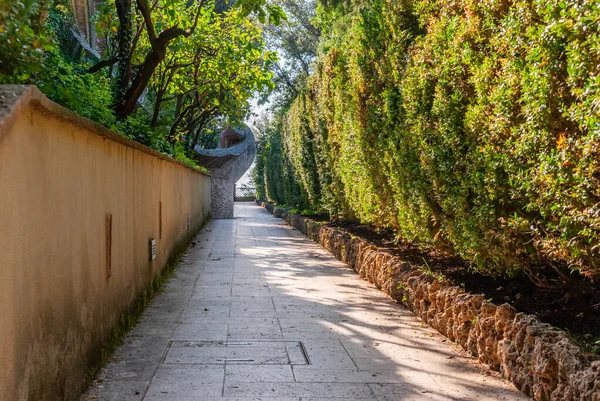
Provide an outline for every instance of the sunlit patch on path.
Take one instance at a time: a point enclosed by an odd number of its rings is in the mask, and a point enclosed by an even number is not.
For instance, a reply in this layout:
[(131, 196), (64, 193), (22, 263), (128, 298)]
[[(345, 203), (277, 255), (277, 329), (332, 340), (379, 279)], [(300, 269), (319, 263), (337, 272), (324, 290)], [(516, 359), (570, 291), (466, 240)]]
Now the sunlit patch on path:
[(83, 399), (130, 401), (237, 401), (248, 400), (309, 401), (344, 400), (357, 401), (437, 400), (525, 400), (529, 399), (464, 354), (434, 331), (422, 325), (412, 314), (390, 300), (300, 233), (287, 226), (264, 210), (251, 203), (236, 204), (236, 220), (213, 220), (198, 237), (172, 280), (168, 283)]

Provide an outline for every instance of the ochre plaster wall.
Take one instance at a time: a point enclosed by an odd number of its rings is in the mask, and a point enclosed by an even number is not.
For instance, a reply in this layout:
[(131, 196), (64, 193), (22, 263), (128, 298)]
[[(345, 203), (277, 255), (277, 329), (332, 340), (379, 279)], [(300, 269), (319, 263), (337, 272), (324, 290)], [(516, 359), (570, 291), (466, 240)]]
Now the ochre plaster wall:
[[(151, 283), (153, 278), (164, 268), (170, 256), (186, 244), (201, 227), (208, 216), (210, 205), (210, 177), (100, 128), (49, 102), (34, 88), (29, 88), (25, 96), (3, 120), (11, 119), (10, 124), (0, 124), (0, 183), (0, 356), (0, 400), (77, 400), (95, 355), (117, 323), (119, 317)], [(111, 275), (107, 270), (107, 217), (110, 213), (112, 218)], [(156, 238), (159, 256), (152, 263), (149, 259), (149, 241)]]

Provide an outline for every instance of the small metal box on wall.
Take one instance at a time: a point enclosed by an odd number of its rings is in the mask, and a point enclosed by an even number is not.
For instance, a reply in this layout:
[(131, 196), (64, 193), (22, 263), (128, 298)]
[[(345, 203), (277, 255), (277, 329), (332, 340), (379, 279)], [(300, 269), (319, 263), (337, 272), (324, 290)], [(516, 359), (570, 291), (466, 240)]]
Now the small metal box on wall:
[(157, 258), (157, 244), (156, 239), (150, 239), (149, 244), (149, 260), (152, 261), (156, 260)]

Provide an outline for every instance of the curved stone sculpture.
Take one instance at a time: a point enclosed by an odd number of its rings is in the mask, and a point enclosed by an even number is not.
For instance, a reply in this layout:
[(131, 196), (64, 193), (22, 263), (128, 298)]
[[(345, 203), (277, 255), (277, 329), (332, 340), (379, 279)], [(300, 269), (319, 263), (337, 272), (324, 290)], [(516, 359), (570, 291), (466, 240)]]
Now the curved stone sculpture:
[(203, 149), (198, 146), (195, 147), (197, 161), (208, 168), (211, 174), (211, 214), (213, 219), (231, 219), (234, 215), (234, 184), (242, 177), (252, 164), (256, 155), (256, 147), (254, 133), (245, 125), (243, 128), (228, 128), (221, 134), (220, 143), (222, 147), (215, 149)]

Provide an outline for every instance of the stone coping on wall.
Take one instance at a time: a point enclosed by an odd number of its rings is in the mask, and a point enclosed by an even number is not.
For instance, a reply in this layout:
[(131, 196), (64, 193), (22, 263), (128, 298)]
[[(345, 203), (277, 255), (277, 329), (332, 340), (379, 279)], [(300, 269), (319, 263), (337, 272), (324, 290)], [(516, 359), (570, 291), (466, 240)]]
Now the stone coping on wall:
[[(499, 371), (521, 391), (539, 401), (600, 401), (600, 360), (586, 353), (563, 332), (541, 321), (535, 316), (517, 312), (510, 304), (497, 305), (486, 300), (483, 295), (468, 293), (444, 279), (408, 262), (400, 257), (377, 247), (366, 240), (352, 235), (347, 232), (290, 212), (283, 212), (283, 216), (291, 226), (304, 233), (393, 299), (407, 307), (426, 323), (457, 344), (494, 370)], [(277, 208), (268, 202), (256, 202), (272, 212)]]
[(28, 107), (32, 107), (45, 114), (68, 121), (104, 138), (121, 144), (148, 154), (163, 160), (173, 163), (207, 176), (211, 176), (209, 174), (159, 152), (137, 142), (122, 136), (115, 132), (103, 126), (83, 117), (64, 107), (50, 100), (35, 86), (19, 85), (0, 85), (0, 143), (8, 133), (9, 133), (19, 114), (25, 111)]

